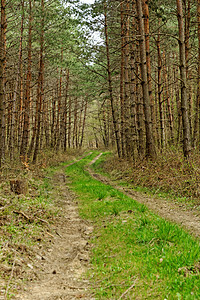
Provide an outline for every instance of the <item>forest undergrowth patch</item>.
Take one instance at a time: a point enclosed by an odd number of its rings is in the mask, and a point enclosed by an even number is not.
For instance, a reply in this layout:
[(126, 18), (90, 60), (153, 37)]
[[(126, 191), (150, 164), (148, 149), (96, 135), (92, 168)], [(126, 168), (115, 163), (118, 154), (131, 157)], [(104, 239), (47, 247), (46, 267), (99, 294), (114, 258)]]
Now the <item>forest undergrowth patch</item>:
[(200, 155), (196, 153), (187, 161), (183, 158), (181, 154), (177, 152), (169, 150), (158, 155), (156, 161), (146, 160), (138, 160), (134, 162), (119, 159), (115, 156), (111, 155), (103, 155), (99, 161), (95, 164), (98, 171), (108, 175), (113, 179), (119, 182), (120, 185), (126, 185), (130, 184), (135, 190), (144, 192), (171, 199), (177, 202), (181, 202), (196, 208), (200, 207)]
[(119, 299), (123, 295), (132, 299), (198, 299), (200, 296), (199, 290), (200, 278), (200, 270), (199, 266), (200, 258), (200, 248), (199, 241), (196, 240), (177, 225), (161, 218), (152, 212), (144, 205), (137, 202), (131, 198), (107, 184), (98, 181), (91, 177), (85, 166), (99, 153), (95, 153), (76, 164), (67, 168), (66, 172), (71, 181), (70, 187), (78, 194), (81, 217), (92, 220), (95, 229), (91, 244), (93, 248), (91, 260), (91, 268), (88, 275), (92, 282), (95, 295), (97, 299)]

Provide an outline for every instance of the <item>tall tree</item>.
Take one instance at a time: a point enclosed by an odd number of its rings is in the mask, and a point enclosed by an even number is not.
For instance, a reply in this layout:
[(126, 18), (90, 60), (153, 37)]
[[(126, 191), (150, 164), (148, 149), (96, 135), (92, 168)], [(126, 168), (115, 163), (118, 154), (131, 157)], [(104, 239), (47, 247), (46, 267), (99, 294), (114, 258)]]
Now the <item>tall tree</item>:
[(196, 101), (196, 107), (194, 123), (193, 138), (193, 146), (195, 147), (197, 143), (197, 141), (200, 141), (200, 0), (197, 0), (197, 24), (198, 42), (198, 61), (197, 78), (197, 82)]
[(184, 22), (183, 15), (182, 0), (177, 0), (177, 12), (179, 31), (179, 66), (180, 70), (181, 86), (181, 109), (182, 113), (183, 135), (183, 149), (184, 155), (187, 159), (190, 155), (191, 151), (191, 142), (190, 127), (189, 123), (188, 106), (187, 89), (186, 68), (185, 46), (185, 39)]
[(11, 125), (9, 141), (10, 156), (11, 160), (13, 159), (14, 151), (14, 144), (16, 147), (16, 138), (17, 136), (15, 132), (14, 133), (16, 119), (17, 99), (18, 88), (21, 80), (22, 60), (22, 44), (23, 40), (24, 24), (24, 0), (21, 1), (22, 11), (21, 21), (20, 34), (19, 47), (18, 62), (17, 71), (14, 89), (13, 96), (12, 112), (11, 117)]
[(1, 27), (0, 46), (0, 168), (1, 166), (2, 157), (3, 139), (3, 121), (2, 123), (4, 110), (5, 94), (5, 75), (6, 55), (5, 47), (6, 33), (6, 25), (7, 27), (6, 18), (6, 0), (1, 0)]
[(146, 141), (146, 156), (148, 157), (155, 158), (156, 154), (155, 143), (154, 144), (153, 133), (151, 116), (150, 103), (149, 90), (148, 86), (147, 71), (146, 53), (145, 36), (144, 24), (143, 17), (142, 4), (142, 0), (136, 0), (136, 5), (138, 21), (139, 35), (140, 54), (141, 72), (141, 80), (143, 95), (144, 112), (145, 116)]
[(41, 19), (40, 46), (40, 52), (39, 65), (38, 82), (37, 95), (38, 111), (36, 112), (38, 116), (37, 117), (37, 131), (36, 136), (34, 153), (33, 158), (33, 162), (36, 162), (39, 149), (39, 143), (41, 128), (41, 112), (42, 104), (44, 97), (44, 13), (45, 9), (44, 4), (44, 0), (41, 0)]
[(29, 20), (28, 39), (28, 57), (27, 66), (26, 85), (26, 89), (24, 101), (24, 114), (23, 131), (21, 145), (20, 151), (21, 159), (24, 161), (28, 160), (27, 159), (27, 149), (29, 137), (29, 123), (30, 111), (31, 91), (31, 80), (32, 74), (31, 70), (32, 62), (32, 21), (33, 23), (32, 16), (32, 0), (29, 0)]
[(109, 42), (108, 35), (108, 31), (107, 12), (107, 4), (105, 1), (104, 6), (104, 22), (105, 38), (106, 48), (107, 66), (108, 85), (110, 99), (112, 116), (113, 121), (114, 133), (115, 135), (117, 148), (118, 156), (121, 157), (120, 141), (119, 136), (119, 131), (117, 122), (115, 114), (114, 103), (113, 91), (112, 82), (111, 72), (110, 61)]

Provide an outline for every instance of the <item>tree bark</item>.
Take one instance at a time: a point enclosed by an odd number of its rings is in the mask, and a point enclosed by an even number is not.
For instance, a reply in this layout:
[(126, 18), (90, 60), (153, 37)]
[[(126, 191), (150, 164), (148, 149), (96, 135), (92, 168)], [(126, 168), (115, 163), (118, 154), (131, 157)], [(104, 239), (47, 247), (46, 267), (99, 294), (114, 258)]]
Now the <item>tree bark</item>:
[(110, 63), (109, 44), (108, 34), (107, 15), (107, 11), (106, 2), (104, 5), (105, 29), (104, 27), (105, 31), (106, 47), (107, 65), (108, 83), (109, 92), (110, 98), (111, 108), (113, 124), (115, 136), (116, 142), (117, 147), (118, 157), (121, 157), (121, 151), (120, 146), (119, 133), (118, 126), (115, 114), (114, 105), (113, 90), (112, 85), (111, 70)]
[(22, 161), (26, 161), (27, 159), (27, 153), (26, 155), (27, 150), (29, 135), (29, 126), (30, 106), (30, 97), (31, 81), (32, 73), (31, 75), (32, 57), (32, 0), (29, 0), (29, 23), (28, 42), (28, 60), (27, 64), (28, 64), (27, 68), (26, 85), (26, 89), (24, 103), (24, 117), (23, 128), (22, 139), (21, 143), (20, 154)]
[(79, 147), (81, 148), (83, 144), (84, 134), (86, 120), (87, 108), (88, 104), (88, 100), (86, 98), (85, 103), (85, 105), (84, 114), (82, 128), (81, 137)]
[(64, 124), (63, 128), (64, 132), (63, 131), (64, 137), (64, 143), (63, 147), (65, 152), (67, 148), (67, 103), (69, 95), (68, 96), (69, 84), (69, 70), (67, 70), (66, 79), (65, 97), (64, 106), (64, 114), (63, 118)]
[(69, 97), (68, 106), (68, 147), (71, 148), (71, 97)]
[(198, 65), (197, 84), (196, 100), (195, 111), (194, 126), (193, 135), (193, 146), (194, 148), (197, 144), (197, 140), (200, 144), (200, 0), (197, 0), (197, 23), (198, 41)]
[(124, 43), (125, 45), (124, 38), (124, 7), (123, 2), (120, 3), (121, 13), (121, 61), (120, 80), (120, 105), (121, 111), (120, 109), (121, 115), (121, 126), (120, 130), (121, 138), (121, 154), (123, 158), (125, 156), (124, 141)]
[(136, 46), (136, 87), (136, 103), (137, 121), (138, 140), (138, 153), (141, 158), (142, 156), (143, 158), (145, 149), (144, 148), (144, 138), (145, 140), (144, 131), (144, 116), (143, 103), (141, 95), (141, 86), (139, 82), (139, 45), (137, 41)]
[(1, 0), (1, 27), (0, 46), (0, 168), (2, 163), (2, 158), (3, 152), (2, 154), (3, 142), (3, 127), (2, 129), (3, 123), (3, 114), (4, 110), (5, 92), (5, 73), (6, 57), (5, 44), (6, 24), (6, 0)]
[(11, 127), (9, 141), (10, 157), (11, 161), (13, 159), (14, 151), (14, 146), (16, 143), (16, 136), (17, 136), (14, 132), (16, 116), (16, 106), (18, 89), (20, 81), (20, 74), (22, 66), (22, 45), (24, 26), (24, 0), (22, 0), (21, 4), (22, 6), (21, 28), (20, 34), (19, 49), (19, 58), (18, 62), (17, 73), (15, 83), (13, 96), (13, 100), (11, 122)]
[[(131, 156), (134, 160), (135, 156), (135, 152), (137, 143), (137, 128), (136, 123), (137, 125), (136, 112), (136, 62), (136, 45), (135, 41), (136, 37), (135, 33), (136, 29), (136, 24), (135, 17), (133, 17), (131, 22), (130, 25), (130, 70), (130, 80), (129, 84), (130, 92), (130, 128), (131, 148)], [(133, 2), (132, 7), (131, 6), (132, 11), (135, 11), (135, 5)]]
[(177, 14), (179, 30), (179, 66), (180, 70), (181, 86), (181, 109), (182, 113), (183, 135), (183, 151), (185, 158), (189, 158), (191, 151), (191, 143), (190, 128), (189, 123), (188, 108), (187, 89), (186, 68), (185, 47), (185, 37), (184, 26), (183, 17), (182, 0), (177, 0)]
[(143, 7), (144, 23), (145, 37), (146, 53), (147, 71), (147, 76), (149, 92), (149, 97), (150, 101), (151, 111), (152, 124), (154, 133), (155, 133), (155, 115), (153, 99), (152, 94), (152, 87), (151, 74), (151, 70), (150, 51), (150, 44), (149, 35), (150, 31), (149, 18), (149, 6), (148, 4), (149, 0), (142, 0), (143, 2)]
[(74, 149), (76, 145), (77, 131), (77, 122), (78, 106), (78, 100), (76, 96), (74, 103), (74, 119), (73, 128), (72, 143)]
[(164, 50), (163, 53), (163, 60), (164, 64), (163, 71), (164, 75), (165, 93), (165, 99), (167, 107), (167, 114), (169, 123), (170, 135), (170, 144), (173, 144), (174, 140), (173, 125), (173, 117), (171, 105), (169, 91), (168, 81), (167, 72), (167, 62)]
[(131, 148), (130, 125), (130, 92), (129, 63), (129, 55), (130, 51), (129, 42), (130, 29), (129, 10), (129, 1), (126, 1), (125, 6), (125, 14), (124, 19), (125, 17), (124, 24), (124, 43), (125, 41), (124, 48), (124, 92), (125, 90), (124, 99), (124, 132), (125, 142), (126, 156), (129, 160), (131, 156)]
[(33, 157), (33, 163), (35, 163), (36, 162), (39, 150), (39, 142), (41, 130), (41, 113), (42, 103), (44, 95), (44, 0), (41, 0), (41, 23), (40, 42), (40, 53), (39, 66), (38, 81), (37, 96), (38, 106), (38, 110), (37, 115), (38, 113), (37, 126), (37, 130), (36, 134), (35, 147)]
[(160, 45), (160, 33), (158, 30), (158, 35), (156, 43), (157, 44), (157, 48), (158, 66), (158, 72), (157, 76), (158, 88), (158, 96), (159, 112), (160, 130), (160, 139), (161, 151), (165, 146), (165, 135), (164, 118), (163, 108), (162, 97), (162, 82), (161, 78), (162, 66), (162, 61)]
[(144, 110), (145, 118), (146, 140), (146, 157), (153, 158), (155, 158), (156, 154), (156, 151), (153, 136), (152, 124), (151, 117), (150, 102), (148, 84), (147, 73), (147, 69), (146, 64), (147, 66), (146, 57), (145, 35), (144, 27), (142, 7), (142, 3), (141, 0), (136, 0), (136, 4), (138, 20), (139, 30), (139, 36), (140, 54), (141, 72), (142, 86), (143, 96)]

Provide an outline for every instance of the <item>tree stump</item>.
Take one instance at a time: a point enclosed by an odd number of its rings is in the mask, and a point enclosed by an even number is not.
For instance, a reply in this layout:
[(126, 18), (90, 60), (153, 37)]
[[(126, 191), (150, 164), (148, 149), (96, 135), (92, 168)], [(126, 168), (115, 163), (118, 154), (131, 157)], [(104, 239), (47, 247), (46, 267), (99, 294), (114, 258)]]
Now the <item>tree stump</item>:
[(11, 191), (18, 195), (22, 194), (26, 195), (28, 191), (28, 185), (26, 180), (24, 179), (12, 179), (14, 180), (10, 180), (10, 185)]

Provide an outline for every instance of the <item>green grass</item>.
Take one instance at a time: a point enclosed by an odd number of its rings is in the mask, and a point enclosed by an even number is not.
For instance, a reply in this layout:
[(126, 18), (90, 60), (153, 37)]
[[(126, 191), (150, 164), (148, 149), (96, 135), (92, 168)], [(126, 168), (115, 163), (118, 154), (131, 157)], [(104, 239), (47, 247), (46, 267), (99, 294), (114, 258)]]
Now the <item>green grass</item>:
[(200, 260), (200, 246), (198, 241), (178, 226), (159, 217), (150, 211), (143, 205), (138, 203), (132, 199), (108, 185), (102, 183), (92, 178), (84, 168), (99, 152), (96, 152), (74, 165), (67, 167), (66, 172), (72, 181), (71, 188), (78, 194), (80, 201), (80, 212), (81, 216), (89, 220), (93, 221), (95, 229), (91, 243), (93, 246), (91, 262), (91, 269), (88, 274), (92, 282), (96, 299), (118, 299), (134, 282), (135, 285), (127, 294), (128, 299), (200, 299), (200, 293), (199, 289), (200, 283), (198, 264)]

